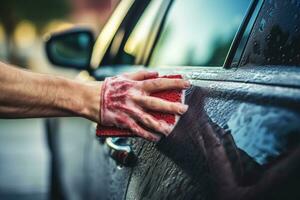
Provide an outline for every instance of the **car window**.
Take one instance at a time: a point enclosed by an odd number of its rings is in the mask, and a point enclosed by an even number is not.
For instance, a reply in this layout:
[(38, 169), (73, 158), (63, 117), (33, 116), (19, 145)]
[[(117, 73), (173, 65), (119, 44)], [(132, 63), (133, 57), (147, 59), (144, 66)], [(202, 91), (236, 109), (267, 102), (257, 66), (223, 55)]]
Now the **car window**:
[(261, 11), (255, 23), (242, 58), (239, 65), (242, 66), (254, 65), (258, 66), (265, 65), (269, 66), (272, 65), (277, 65), (300, 66), (300, 1), (290, 1), (274, 0), (272, 1), (265, 1)]
[(137, 64), (138, 62), (138, 57), (143, 54), (142, 53), (148, 40), (149, 34), (151, 33), (153, 25), (157, 18), (157, 15), (163, 3), (167, 3), (162, 0), (152, 0), (146, 8), (134, 27), (128, 36), (123, 39), (126, 42), (120, 46), (118, 50), (118, 55), (116, 59), (117, 60), (117, 64), (130, 64), (128, 65)]
[(132, 58), (136, 58), (138, 55), (143, 49), (148, 38), (149, 37), (147, 37), (150, 31), (154, 21), (156, 17), (157, 11), (160, 7), (163, 1), (159, 0), (154, 0), (148, 7), (137, 24), (137, 25), (132, 32), (126, 43), (124, 47), (125, 54), (123, 54), (129, 56)]
[(226, 57), (234, 37), (246, 14), (248, 8), (252, 0), (175, 0), (168, 15), (157, 43), (150, 59), (150, 66), (223, 66)]
[(117, 32), (117, 30), (121, 24), (123, 19), (134, 3), (134, 0), (122, 0), (118, 5), (114, 12), (106, 24), (103, 28), (96, 41), (94, 46), (90, 64), (91, 64), (92, 68), (96, 69), (98, 67), (102, 64), (106, 63), (102, 61), (105, 57), (106, 52), (108, 52), (108, 49), (111, 42), (113, 38), (112, 36)]

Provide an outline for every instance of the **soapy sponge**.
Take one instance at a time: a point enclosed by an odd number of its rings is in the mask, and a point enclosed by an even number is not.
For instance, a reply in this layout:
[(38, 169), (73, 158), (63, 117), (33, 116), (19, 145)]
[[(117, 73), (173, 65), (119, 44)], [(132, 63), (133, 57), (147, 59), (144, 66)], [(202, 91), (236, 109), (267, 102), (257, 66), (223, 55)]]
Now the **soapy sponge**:
[[(99, 137), (132, 137), (136, 136), (130, 130), (126, 129), (122, 129), (117, 127), (113, 127), (103, 126), (99, 124), (97, 126), (96, 135)], [(184, 94), (184, 90), (167, 90), (169, 91), (164, 91), (152, 93), (150, 96), (156, 97), (162, 99), (172, 102), (176, 102), (183, 103), (185, 95)], [(165, 113), (154, 111), (149, 110), (148, 113), (158, 120), (162, 120), (166, 122), (174, 128), (179, 119), (179, 115)], [(178, 79), (183, 77), (180, 75), (166, 75), (166, 76), (159, 77), (161, 78)]]

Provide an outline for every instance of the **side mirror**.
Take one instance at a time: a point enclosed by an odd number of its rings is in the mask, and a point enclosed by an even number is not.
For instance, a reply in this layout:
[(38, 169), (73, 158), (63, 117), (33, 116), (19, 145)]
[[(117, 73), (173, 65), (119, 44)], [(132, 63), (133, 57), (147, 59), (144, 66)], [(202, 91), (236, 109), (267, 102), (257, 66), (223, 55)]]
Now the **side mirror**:
[(83, 28), (75, 28), (69, 30), (53, 34), (46, 40), (46, 53), (48, 58), (52, 64), (57, 65), (62, 67), (73, 68), (80, 70), (86, 69), (90, 67), (90, 60), (93, 48), (94, 42), (94, 38), (93, 34), (89, 29)]

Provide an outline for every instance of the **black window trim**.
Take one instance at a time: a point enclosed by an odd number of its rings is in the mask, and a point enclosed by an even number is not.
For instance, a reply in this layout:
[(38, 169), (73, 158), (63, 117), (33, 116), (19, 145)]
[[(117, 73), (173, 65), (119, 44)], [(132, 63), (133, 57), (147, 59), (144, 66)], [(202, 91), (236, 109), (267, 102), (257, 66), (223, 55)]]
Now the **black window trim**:
[[(121, 31), (123, 31), (129, 35), (134, 27), (135, 27), (137, 22), (140, 18), (145, 9), (149, 4), (150, 0), (145, 0), (143, 1), (135, 1), (123, 19), (119, 27), (113, 37), (106, 51), (104, 56), (98, 65), (98, 69), (100, 66), (107, 65), (114, 65), (119, 54), (120, 48), (123, 44), (125, 39), (127, 39), (124, 34), (124, 36), (119, 47), (119, 50), (115, 56), (113, 58), (110, 54), (110, 49), (114, 41), (117, 34)], [(140, 10), (138, 16), (135, 16), (133, 21), (132, 17), (133, 15), (137, 15), (137, 10)]]
[(241, 55), (237, 58), (238, 62), (241, 58), (243, 54), (243, 52), (247, 43), (248, 42), (246, 42), (244, 46), (240, 46), (241, 41), (249, 25), (253, 26), (249, 28), (251, 29), (251, 30), (247, 36), (247, 41), (248, 41), (250, 35), (252, 31), (254, 24), (249, 24), (249, 23), (253, 17), (255, 18), (254, 22), (256, 20), (257, 16), (253, 16), (253, 13), (254, 15), (256, 9), (258, 9), (260, 10), (262, 6), (259, 8), (256, 7), (258, 6), (260, 1), (262, 1), (261, 5), (263, 4), (264, 0), (252, 0), (252, 1), (241, 24), (234, 38), (223, 66), (226, 69), (232, 68), (233, 67), (232, 64), (235, 58), (237, 51), (238, 51), (240, 47), (242, 52)]
[[(118, 61), (125, 45), (132, 32), (145, 11), (150, 4), (152, 0), (145, 0), (143, 1), (137, 1), (141, 4), (135, 2), (132, 7), (126, 15), (122, 22), (120, 26), (114, 35), (112, 40), (109, 45), (109, 47), (104, 57), (98, 66), (105, 65), (117, 65), (114, 63)], [(146, 66), (145, 63), (145, 55), (151, 51), (151, 47), (153, 47), (153, 42), (157, 37), (157, 32), (160, 30), (156, 28), (157, 24), (161, 24), (161, 22), (167, 13), (170, 5), (173, 0), (164, 0), (159, 9), (155, 14), (156, 22), (152, 24), (152, 29), (153, 31), (146, 36), (147, 40), (142, 49), (138, 54), (136, 59), (136, 63), (131, 64), (134, 65), (142, 65)], [(122, 39), (118, 48), (118, 52), (112, 57), (110, 54), (110, 49), (114, 41), (116, 36), (120, 31), (124, 31), (124, 35)], [(137, 17), (133, 20), (131, 19), (132, 14), (136, 14), (138, 9), (142, 10)], [(103, 63), (103, 60), (108, 60), (108, 63)]]
[(157, 28), (152, 30), (157, 30), (148, 36), (149, 39), (144, 50), (142, 57), (142, 62), (141, 64), (145, 65), (147, 68), (149, 65), (149, 63), (153, 53), (155, 47), (158, 41), (161, 34), (166, 21), (166, 19), (170, 10), (171, 6), (172, 7), (174, 0), (169, 0), (169, 2), (167, 2), (167, 5), (165, 11), (160, 14), (161, 16), (160, 20), (155, 24), (153, 25), (156, 26), (156, 27)]

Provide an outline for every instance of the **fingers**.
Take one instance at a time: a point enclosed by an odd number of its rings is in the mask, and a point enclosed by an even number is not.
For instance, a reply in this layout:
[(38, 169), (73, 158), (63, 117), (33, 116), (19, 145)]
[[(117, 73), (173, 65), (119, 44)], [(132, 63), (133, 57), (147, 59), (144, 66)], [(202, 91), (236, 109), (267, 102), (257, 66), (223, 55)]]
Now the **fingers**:
[(182, 79), (174, 79), (162, 78), (158, 78), (156, 79), (151, 79), (143, 81), (142, 86), (144, 90), (151, 93), (152, 92), (160, 91), (162, 90), (179, 89), (185, 89), (190, 87), (190, 82)]
[(134, 116), (133, 117), (147, 127), (152, 129), (167, 136), (170, 134), (171, 130), (171, 126), (165, 122), (161, 121), (160, 121), (156, 119), (152, 116), (151, 115), (141, 111), (139, 112), (135, 112), (136, 115)]
[(124, 128), (127, 128), (134, 132), (133, 133), (150, 141), (158, 142), (161, 138), (159, 135), (154, 134), (147, 131), (141, 127), (132, 119), (127, 116), (125, 118), (124, 115), (122, 120), (126, 120), (126, 124), (124, 124)]
[(160, 141), (161, 137), (161, 136), (151, 133), (147, 131), (140, 127), (141, 126), (136, 125), (135, 127), (129, 127), (129, 129), (131, 129), (134, 133), (143, 138), (149, 141), (157, 142)]
[(158, 76), (158, 72), (152, 72), (144, 71), (140, 71), (138, 72), (126, 74), (124, 74), (124, 76), (130, 79), (138, 81), (141, 80), (143, 80), (151, 78), (157, 78)]
[(119, 109), (126, 113), (130, 116), (134, 118), (135, 120), (140, 122), (147, 127), (165, 135), (166, 136), (168, 136), (170, 134), (171, 130), (171, 126), (165, 122), (163, 121), (159, 121), (149, 114), (148, 114), (137, 108), (129, 108), (125, 106), (121, 105), (119, 105)]
[(178, 114), (182, 115), (183, 114), (187, 111), (188, 107), (189, 106), (176, 102), (171, 102), (154, 97), (146, 96), (134, 96), (133, 98), (135, 102), (144, 108), (157, 111), (169, 113), (174, 114)]

